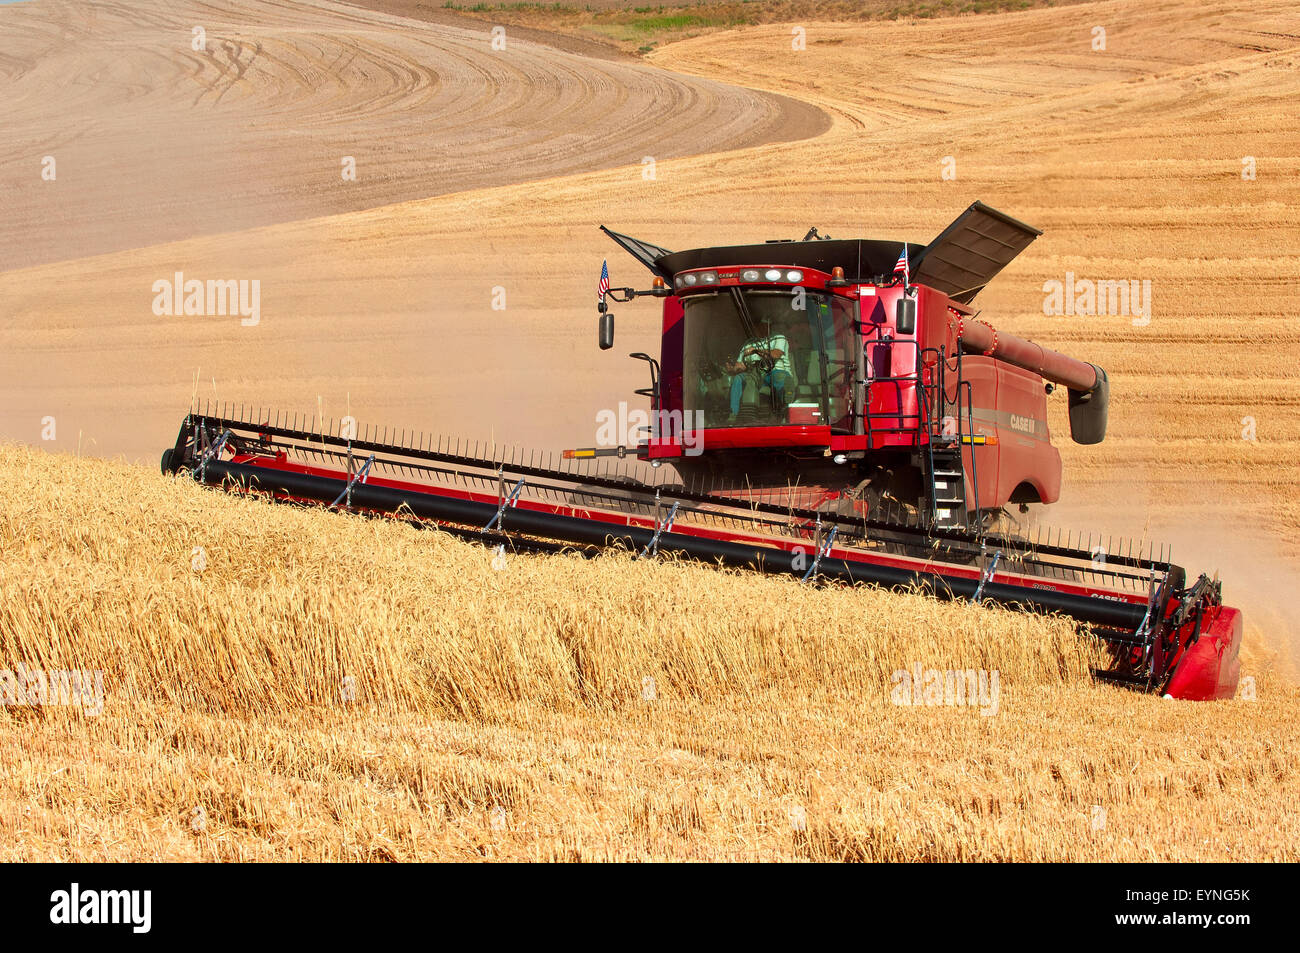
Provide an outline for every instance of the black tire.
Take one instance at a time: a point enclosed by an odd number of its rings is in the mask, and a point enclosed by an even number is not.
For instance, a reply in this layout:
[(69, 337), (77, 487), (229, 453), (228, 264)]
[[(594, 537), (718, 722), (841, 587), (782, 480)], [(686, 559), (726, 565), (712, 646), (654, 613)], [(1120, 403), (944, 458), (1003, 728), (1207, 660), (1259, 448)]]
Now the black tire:
[(170, 474), (175, 472), (172, 463), (174, 448), (169, 448), (163, 451), (161, 459), (161, 472), (164, 474)]

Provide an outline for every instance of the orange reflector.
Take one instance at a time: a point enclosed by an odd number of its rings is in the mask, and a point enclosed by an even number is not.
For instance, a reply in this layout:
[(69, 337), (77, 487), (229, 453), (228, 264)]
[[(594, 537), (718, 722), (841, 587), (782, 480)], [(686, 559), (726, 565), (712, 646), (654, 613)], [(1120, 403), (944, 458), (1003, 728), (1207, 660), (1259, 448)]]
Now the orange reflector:
[(596, 457), (595, 450), (564, 450), (561, 457), (567, 459), (584, 458)]

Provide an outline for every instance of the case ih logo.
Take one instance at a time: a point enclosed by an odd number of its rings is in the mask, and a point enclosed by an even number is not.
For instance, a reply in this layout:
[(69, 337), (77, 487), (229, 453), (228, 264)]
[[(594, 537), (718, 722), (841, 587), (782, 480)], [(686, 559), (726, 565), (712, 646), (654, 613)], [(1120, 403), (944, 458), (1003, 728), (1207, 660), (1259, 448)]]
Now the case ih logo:
[(1032, 434), (1036, 433), (1036, 421), (1030, 417), (1011, 414), (1009, 417), (1009, 426), (1013, 429), (1025, 433)]

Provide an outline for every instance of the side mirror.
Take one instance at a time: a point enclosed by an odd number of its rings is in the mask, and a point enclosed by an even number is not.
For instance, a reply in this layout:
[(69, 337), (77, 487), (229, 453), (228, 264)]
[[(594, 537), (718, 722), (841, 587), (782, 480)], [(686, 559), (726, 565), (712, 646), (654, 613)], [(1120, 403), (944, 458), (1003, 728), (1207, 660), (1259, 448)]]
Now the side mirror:
[(916, 330), (917, 306), (916, 299), (904, 296), (899, 298), (896, 305), (896, 330), (899, 335), (913, 335)]
[(612, 312), (602, 312), (599, 317), (598, 328), (598, 344), (601, 350), (607, 350), (613, 348), (614, 338), (614, 316)]

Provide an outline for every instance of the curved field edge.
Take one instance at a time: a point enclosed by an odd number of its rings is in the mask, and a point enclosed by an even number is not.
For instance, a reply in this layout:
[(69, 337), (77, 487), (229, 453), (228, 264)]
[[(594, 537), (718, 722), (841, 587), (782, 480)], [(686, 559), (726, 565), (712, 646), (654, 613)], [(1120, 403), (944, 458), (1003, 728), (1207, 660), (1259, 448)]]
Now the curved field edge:
[[(44, 3), (0, 5), (0, 85), (6, 105), (6, 143), (0, 151), (0, 191), (5, 194), (0, 270), (16, 269), (387, 206), (442, 195), (619, 168), (640, 178), (644, 155), (663, 161), (815, 137), (830, 127), (830, 116), (800, 100), (678, 75), (627, 58), (612, 61), (514, 36), (498, 51), (484, 25), (434, 25), (328, 0), (237, 0), (219, 7), (194, 0), (148, 0), (135, 4), (97, 0), (89, 4)], [(47, 180), (29, 172), (27, 158), (44, 163)], [(203, 42), (189, 34), (202, 22)]]
[[(1013, 859), (1296, 859), (1296, 729), (1285, 717), (1298, 692), (1265, 679), (1254, 702), (1179, 704), (1094, 685), (1087, 675), (1091, 648), (1065, 622), (864, 589), (811, 590), (794, 582), (671, 562), (512, 556), (497, 570), (490, 550), (406, 526), (232, 498), (133, 467), (6, 446), (0, 464), (7, 492), (0, 513), (0, 669), (102, 671), (104, 710), (11, 704), (0, 710), (2, 859), (375, 859), (508, 858)], [(996, 705), (895, 705), (894, 672), (913, 667), (997, 672)]]

